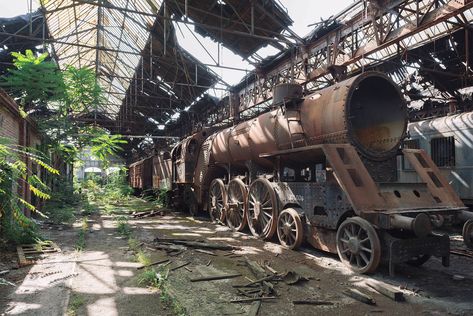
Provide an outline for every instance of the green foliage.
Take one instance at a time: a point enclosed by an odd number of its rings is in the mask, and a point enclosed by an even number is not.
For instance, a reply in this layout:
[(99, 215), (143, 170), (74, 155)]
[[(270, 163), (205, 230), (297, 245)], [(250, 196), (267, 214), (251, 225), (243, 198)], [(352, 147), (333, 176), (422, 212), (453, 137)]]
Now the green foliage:
[[(39, 231), (36, 225), (31, 220), (27, 218), (22, 215), (23, 218), (21, 222), (19, 219), (15, 219), (15, 215), (12, 215), (10, 211), (6, 211), (0, 223), (0, 229), (2, 233), (2, 238), (9, 244), (17, 245), (20, 244), (30, 244), (35, 242), (40, 236)], [(22, 212), (18, 210), (17, 212), (22, 214)]]
[(65, 88), (63, 78), (55, 63), (46, 60), (48, 53), (44, 53), (39, 56), (35, 56), (31, 50), (26, 50), (25, 54), (19, 53), (12, 53), (15, 69), (9, 69), (9, 74), (4, 79), (1, 85), (11, 90), (16, 95), (22, 98), (24, 105), (33, 102), (43, 102), (60, 99), (64, 94)]
[(131, 228), (129, 224), (128, 223), (128, 219), (124, 216), (119, 216), (116, 218), (117, 224), (117, 230), (120, 235), (125, 237), (129, 237), (131, 234)]
[(122, 135), (111, 135), (107, 133), (103, 130), (97, 130), (91, 140), (92, 145), (91, 150), (92, 154), (100, 160), (104, 164), (104, 168), (108, 168), (108, 160), (122, 150), (121, 144), (127, 144), (127, 141), (122, 139)]
[(130, 250), (135, 251), (135, 252), (138, 251), (139, 245), (140, 244), (138, 240), (133, 238), (129, 238), (128, 243), (128, 247), (129, 245)]
[(169, 190), (167, 189), (159, 189), (156, 193), (155, 195), (157, 196), (156, 203), (162, 207), (167, 207), (168, 202), (168, 198)]
[(85, 304), (85, 300), (83, 297), (76, 293), (73, 293), (70, 298), (69, 303), (69, 305), (67, 311), (67, 316), (75, 316), (78, 314), (78, 310)]
[(152, 262), (151, 263), (151, 258), (144, 252), (142, 250), (138, 250), (135, 255), (135, 260), (144, 266), (149, 266)]
[(159, 283), (156, 272), (154, 269), (146, 269), (145, 271), (141, 273), (138, 277), (138, 284), (144, 286), (152, 287), (157, 288), (159, 287)]
[(50, 198), (49, 188), (30, 170), (24, 160), (25, 158), (29, 158), (38, 164), (46, 172), (50, 172), (58, 175), (58, 171), (47, 164), (44, 157), (41, 153), (29, 148), (12, 144), (7, 138), (0, 137), (0, 219), (2, 220), (3, 234), (13, 241), (28, 240), (36, 236), (36, 229), (33, 222), (24, 215), (22, 211), (22, 206), (43, 217), (47, 217), (36, 209), (36, 207), (23, 199), (18, 193), (18, 185), (24, 186), (31, 191), (32, 195), (44, 200)]
[(69, 114), (68, 110), (74, 112), (75, 114), (80, 113), (88, 112), (102, 105), (105, 99), (103, 95), (101, 87), (98, 85), (94, 69), (84, 67), (79, 69), (69, 65), (63, 73), (63, 78), (64, 80), (66, 97), (64, 102), (67, 106), (63, 107), (62, 110), (67, 112), (60, 113), (65, 116)]
[(76, 242), (75, 249), (77, 251), (82, 251), (85, 249), (86, 245), (86, 232), (87, 234), (89, 228), (88, 225), (88, 218), (86, 217), (82, 218), (81, 227), (78, 233), (78, 238)]
[(80, 207), (84, 207), (88, 205), (87, 200), (82, 195), (75, 191), (73, 184), (67, 179), (61, 177), (57, 179), (56, 186), (57, 188), (52, 195), (51, 199), (46, 201), (45, 205), (43, 207), (42, 212), (49, 218), (48, 221), (58, 224), (72, 224), (76, 218), (74, 214)]
[[(48, 115), (37, 118), (40, 131), (46, 138), (48, 155), (54, 157), (54, 165), (49, 164), (45, 156), (26, 148), (0, 143), (0, 218), (8, 215), (21, 227), (26, 228), (34, 224), (24, 216), (20, 208), (25, 208), (42, 215), (35, 206), (20, 198), (16, 192), (18, 191), (14, 184), (18, 182), (28, 187), (32, 194), (43, 200), (51, 200), (46, 206), (44, 213), (51, 217), (52, 222), (73, 222), (76, 197), (60, 186), (59, 192), (54, 192), (48, 189), (39, 177), (27, 176), (32, 173), (20, 157), (26, 156), (48, 173), (57, 174), (62, 163), (71, 164), (76, 162), (83, 147), (90, 146), (93, 154), (107, 166), (110, 157), (122, 150), (121, 146), (127, 142), (118, 135), (111, 135), (104, 129), (89, 126), (74, 119), (80, 116), (86, 115), (101, 108), (105, 99), (102, 91), (96, 79), (94, 69), (68, 66), (64, 71), (60, 71), (55, 63), (47, 60), (48, 53), (37, 56), (30, 49), (23, 53), (13, 53), (14, 61), (14, 68), (9, 70), (7, 75), (0, 78), (0, 84), (21, 100), (20, 112), (24, 119), (29, 113), (47, 110)], [(118, 198), (129, 194), (126, 186), (122, 184), (117, 188), (110, 188), (105, 190), (113, 198)], [(95, 187), (94, 198), (98, 198), (104, 189)]]

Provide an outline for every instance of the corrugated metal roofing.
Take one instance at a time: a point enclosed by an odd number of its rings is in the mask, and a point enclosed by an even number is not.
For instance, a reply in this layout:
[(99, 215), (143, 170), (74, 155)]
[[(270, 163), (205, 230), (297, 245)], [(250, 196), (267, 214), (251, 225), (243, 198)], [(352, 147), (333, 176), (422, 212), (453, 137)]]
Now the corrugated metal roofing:
[[(161, 1), (155, 0), (60, 0), (56, 1), (44, 0), (42, 4), (44, 9), (47, 23), (51, 38), (55, 40), (54, 47), (61, 68), (71, 65), (78, 67), (90, 67), (96, 70), (99, 82), (106, 93), (107, 101), (99, 111), (111, 117), (117, 114), (123, 98), (137, 67), (140, 61), (140, 53), (147, 43), (149, 36), (149, 30), (155, 21), (152, 14), (156, 14), (161, 6)], [(150, 14), (143, 16), (142, 12)]]

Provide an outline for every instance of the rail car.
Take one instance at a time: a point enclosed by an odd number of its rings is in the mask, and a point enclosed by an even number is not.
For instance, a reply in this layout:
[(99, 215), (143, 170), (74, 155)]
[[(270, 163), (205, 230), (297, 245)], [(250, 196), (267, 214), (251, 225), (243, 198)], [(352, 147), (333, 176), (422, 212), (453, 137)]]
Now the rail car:
[[(386, 75), (376, 72), (367, 72), (304, 97), (302, 87), (294, 84), (281, 84), (273, 90), (273, 110), (255, 118), (216, 132), (204, 129), (184, 139), (173, 148), (170, 155), (170, 201), (175, 208), (188, 209), (193, 215), (200, 210), (208, 211), (213, 221), (225, 223), (235, 231), (243, 231), (246, 227), (256, 237), (268, 240), (276, 236), (283, 246), (295, 250), (305, 240), (316, 248), (338, 254), (343, 263), (360, 273), (374, 273), (381, 261), (387, 261), (391, 275), (397, 263), (406, 262), (421, 265), (432, 256), (441, 257), (444, 265), (449, 266), (449, 237), (432, 233), (432, 218), (440, 215), (464, 225), (463, 238), (470, 248), (473, 244), (473, 213), (468, 210), (430, 157), (421, 149), (399, 148), (406, 136), (407, 122), (407, 110), (404, 98), (398, 87)], [(418, 181), (414, 182), (401, 181), (397, 168), (398, 155), (410, 163)]]
[[(411, 123), (408, 126), (408, 132), (409, 138), (404, 141), (404, 148), (422, 149), (429, 155), (439, 168), (440, 171), (452, 186), (464, 203), (470, 207), (473, 207), (473, 112), (457, 114)], [(409, 163), (403, 159), (399, 159), (398, 167), (400, 180), (406, 182), (417, 181), (416, 174)]]
[(130, 186), (134, 189), (136, 193), (142, 193), (146, 191), (159, 190), (169, 190), (171, 187), (171, 162), (169, 152), (163, 152), (154, 156), (146, 158), (131, 164), (128, 167), (128, 181)]

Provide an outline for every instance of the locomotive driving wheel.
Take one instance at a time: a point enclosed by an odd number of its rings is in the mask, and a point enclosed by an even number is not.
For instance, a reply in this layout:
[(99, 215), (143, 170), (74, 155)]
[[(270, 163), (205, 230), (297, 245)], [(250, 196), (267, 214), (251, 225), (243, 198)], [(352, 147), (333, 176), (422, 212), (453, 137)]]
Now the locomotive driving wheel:
[(276, 196), (270, 182), (267, 179), (261, 178), (254, 181), (249, 188), (247, 208), (247, 220), (251, 233), (258, 238), (269, 239), (274, 235), (277, 224), (277, 207)]
[(345, 220), (338, 229), (336, 237), (338, 254), (342, 262), (347, 265), (356, 272), (361, 273), (370, 273), (375, 271), (378, 266), (380, 261), (381, 251), (380, 240), (373, 226), (367, 221), (359, 217), (353, 217)]
[(466, 221), (463, 227), (463, 233), (462, 233), (465, 245), (470, 249), (473, 249), (473, 220), (471, 219), (470, 219)]
[(225, 209), (227, 198), (224, 182), (220, 179), (215, 179), (210, 183), (209, 194), (209, 212), (212, 222), (219, 222), (223, 223), (225, 216)]
[(299, 248), (303, 240), (303, 228), (301, 219), (298, 213), (295, 209), (290, 208), (283, 211), (279, 214), (277, 228), (278, 239), (283, 246), (290, 249), (295, 249)]
[(228, 185), (227, 193), (227, 209), (226, 218), (227, 224), (232, 230), (237, 231), (242, 231), (246, 225), (246, 213), (247, 189), (245, 184), (241, 179), (235, 178), (230, 181)]

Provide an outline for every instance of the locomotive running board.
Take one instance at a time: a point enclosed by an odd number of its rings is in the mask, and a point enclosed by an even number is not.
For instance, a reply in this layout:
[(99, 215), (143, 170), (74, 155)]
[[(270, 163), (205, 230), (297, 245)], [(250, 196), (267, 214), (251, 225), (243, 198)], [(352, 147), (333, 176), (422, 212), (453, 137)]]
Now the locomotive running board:
[(304, 153), (306, 156), (312, 154), (315, 156), (323, 154), (333, 170), (339, 184), (346, 194), (356, 213), (375, 211), (383, 208), (384, 202), (379, 193), (379, 189), (363, 163), (354, 147), (350, 144), (322, 144), (279, 151), (259, 155), (262, 158), (273, 158), (279, 156), (283, 156), (300, 153)]
[(438, 204), (438, 206), (453, 207), (464, 207), (464, 205), (447, 180), (441, 173), (439, 169), (429, 156), (428, 156), (424, 150), (418, 149), (404, 149), (403, 152), (404, 156), (414, 168), (422, 182), (426, 183), (427, 187)]

